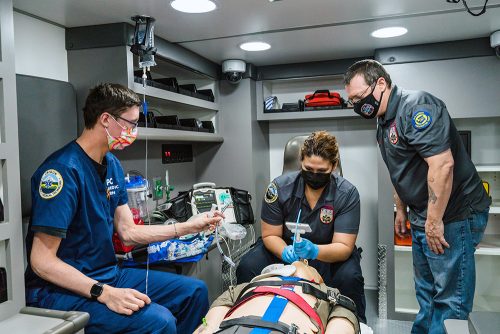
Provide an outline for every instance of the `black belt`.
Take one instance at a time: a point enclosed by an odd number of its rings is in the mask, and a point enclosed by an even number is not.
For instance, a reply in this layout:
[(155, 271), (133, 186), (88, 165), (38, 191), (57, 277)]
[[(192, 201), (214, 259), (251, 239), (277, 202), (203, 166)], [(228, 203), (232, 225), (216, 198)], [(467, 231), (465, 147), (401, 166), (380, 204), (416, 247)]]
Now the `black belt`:
[(290, 326), (284, 323), (280, 322), (275, 323), (267, 321), (262, 320), (261, 317), (255, 316), (246, 316), (244, 317), (236, 318), (223, 321), (219, 326), (220, 330), (215, 333), (218, 333), (225, 329), (235, 326), (241, 326), (251, 328), (265, 328), (285, 334), (296, 334), (298, 330), (297, 326), (293, 324)]

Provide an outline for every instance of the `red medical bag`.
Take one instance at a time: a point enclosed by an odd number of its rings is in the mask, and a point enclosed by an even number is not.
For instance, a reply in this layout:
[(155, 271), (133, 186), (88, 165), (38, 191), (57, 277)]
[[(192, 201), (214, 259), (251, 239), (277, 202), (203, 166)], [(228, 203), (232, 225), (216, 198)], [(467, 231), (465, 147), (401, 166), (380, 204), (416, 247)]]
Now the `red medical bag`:
[(342, 106), (342, 98), (338, 92), (331, 92), (328, 90), (316, 90), (313, 94), (309, 94), (305, 96), (305, 107), (310, 107), (331, 106)]

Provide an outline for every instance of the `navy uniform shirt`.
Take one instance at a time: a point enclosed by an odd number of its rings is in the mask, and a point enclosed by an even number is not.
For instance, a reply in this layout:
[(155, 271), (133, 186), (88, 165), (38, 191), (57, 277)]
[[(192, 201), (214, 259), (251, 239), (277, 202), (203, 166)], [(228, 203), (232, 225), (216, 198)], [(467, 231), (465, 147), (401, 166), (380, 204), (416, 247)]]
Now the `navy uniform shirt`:
[[(123, 170), (117, 158), (111, 153), (106, 154), (102, 166), (96, 169), (96, 164), (75, 141), (73, 141), (47, 158), (34, 174), (31, 181), (32, 195), (32, 212), (28, 236), (26, 241), (28, 258), (31, 251), (34, 232), (41, 232), (62, 238), (57, 254), (58, 258), (77, 269), (87, 276), (105, 283), (111, 283), (115, 277), (117, 263), (112, 242), (113, 224), (113, 219), (116, 207), (127, 203), (127, 195), (125, 187)], [(37, 276), (28, 264), (26, 275), (26, 287), (42, 287), (50, 284)]]
[(450, 149), (454, 159), (453, 182), (451, 194), (443, 219), (444, 223), (466, 219), (474, 211), (483, 211), (490, 205), (491, 200), (487, 195), (475, 168), (452, 121), (445, 105), (442, 101), (430, 94), (422, 91), (407, 91), (394, 86), (391, 92), (386, 113), (378, 120), (377, 139), (382, 156), (388, 168), (391, 180), (399, 197), (410, 209), (410, 220), (413, 225), (423, 228), (427, 216), (428, 194), (427, 176), (428, 172), (428, 166), (424, 159), (441, 153)]
[(285, 222), (296, 222), (299, 211), (301, 209), (300, 223), (309, 224), (313, 231), (302, 236), (317, 244), (328, 244), (332, 242), (334, 232), (340, 233), (357, 234), (359, 229), (360, 217), (360, 202), (358, 190), (349, 182), (343, 178), (334, 174), (331, 175), (331, 180), (322, 193), (314, 209), (310, 208), (304, 193), (304, 181), (299, 171), (285, 174), (278, 177), (268, 186), (263, 202), (261, 215), (261, 219), (265, 222), (272, 225), (283, 225), (283, 240), (288, 244), (292, 243), (292, 232), (285, 226)]

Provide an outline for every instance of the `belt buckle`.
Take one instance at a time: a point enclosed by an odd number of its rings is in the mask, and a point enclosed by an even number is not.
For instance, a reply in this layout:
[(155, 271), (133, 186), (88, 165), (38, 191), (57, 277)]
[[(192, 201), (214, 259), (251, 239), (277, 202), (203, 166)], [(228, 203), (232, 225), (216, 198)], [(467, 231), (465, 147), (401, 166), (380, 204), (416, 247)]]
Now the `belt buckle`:
[(288, 334), (297, 334), (298, 330), (298, 326), (293, 323), (292, 323), (288, 332)]
[(327, 292), (327, 297), (330, 302), (334, 304), (337, 304), (338, 300), (336, 294), (334, 290), (328, 289)]

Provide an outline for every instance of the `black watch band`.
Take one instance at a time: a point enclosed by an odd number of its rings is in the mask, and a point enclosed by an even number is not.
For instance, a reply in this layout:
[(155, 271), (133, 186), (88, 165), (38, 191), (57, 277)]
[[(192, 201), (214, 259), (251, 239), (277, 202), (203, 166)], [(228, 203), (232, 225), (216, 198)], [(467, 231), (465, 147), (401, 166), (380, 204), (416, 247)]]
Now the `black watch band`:
[(97, 300), (97, 299), (102, 293), (104, 284), (99, 282), (96, 282), (92, 287), (90, 291), (91, 299), (93, 300)]

